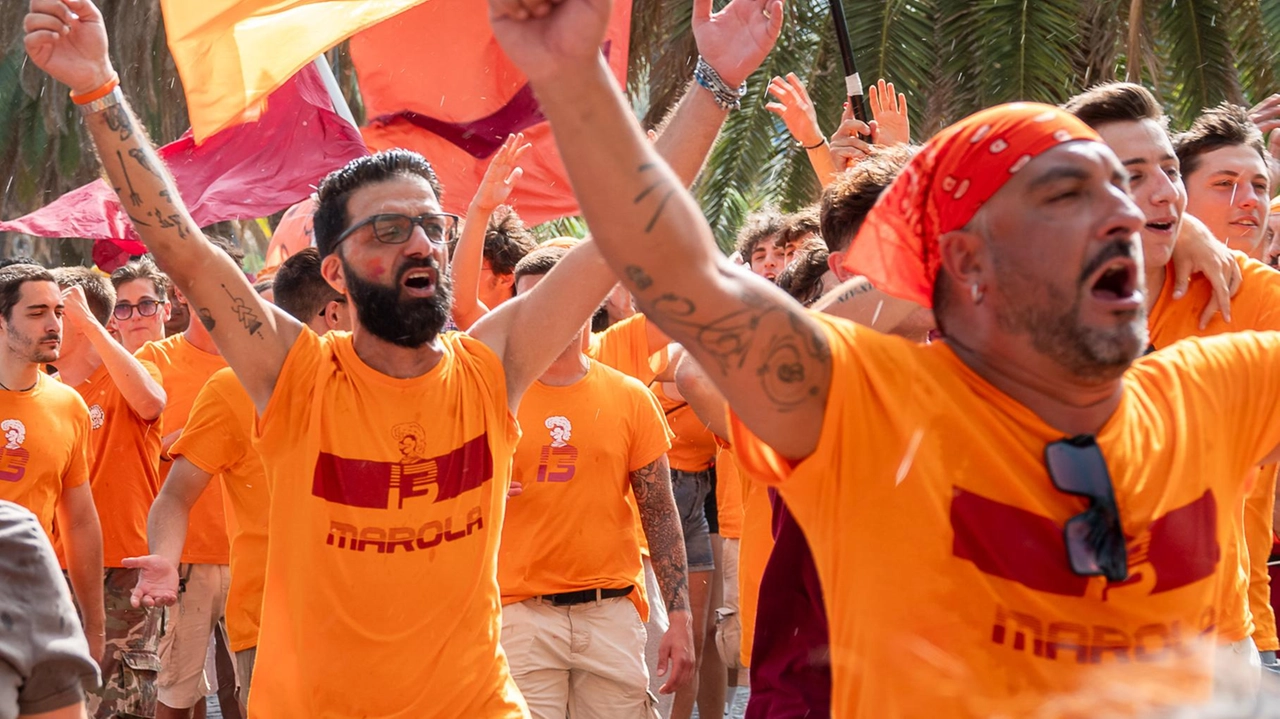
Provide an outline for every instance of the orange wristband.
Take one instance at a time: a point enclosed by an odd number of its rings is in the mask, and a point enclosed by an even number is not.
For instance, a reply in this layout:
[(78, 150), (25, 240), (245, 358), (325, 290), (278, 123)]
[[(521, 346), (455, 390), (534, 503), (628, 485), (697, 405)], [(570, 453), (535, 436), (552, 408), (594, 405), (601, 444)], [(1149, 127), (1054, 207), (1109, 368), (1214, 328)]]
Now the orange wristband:
[(112, 78), (98, 88), (87, 93), (79, 95), (71, 94), (71, 100), (78, 105), (84, 105), (103, 98), (110, 94), (120, 84), (118, 75), (114, 73)]

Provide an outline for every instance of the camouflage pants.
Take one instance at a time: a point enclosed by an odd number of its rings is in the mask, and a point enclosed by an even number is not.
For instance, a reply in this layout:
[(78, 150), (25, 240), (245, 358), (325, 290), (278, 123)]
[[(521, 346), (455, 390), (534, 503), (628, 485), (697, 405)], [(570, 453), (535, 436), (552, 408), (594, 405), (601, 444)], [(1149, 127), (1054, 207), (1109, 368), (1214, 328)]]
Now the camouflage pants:
[(109, 568), (105, 570), (104, 597), (106, 636), (106, 650), (101, 665), (103, 685), (87, 695), (88, 712), (96, 719), (112, 719), (119, 717), (150, 719), (155, 717), (157, 698), (156, 680), (160, 667), (158, 648), (166, 611), (161, 608), (133, 608), (129, 598), (138, 578), (137, 569)]

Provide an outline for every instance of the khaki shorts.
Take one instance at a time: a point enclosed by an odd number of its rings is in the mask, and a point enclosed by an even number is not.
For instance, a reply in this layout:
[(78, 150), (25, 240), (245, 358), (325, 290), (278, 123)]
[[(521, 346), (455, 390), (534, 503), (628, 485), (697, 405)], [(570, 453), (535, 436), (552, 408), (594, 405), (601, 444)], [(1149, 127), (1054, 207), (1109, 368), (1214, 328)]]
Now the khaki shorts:
[(738, 602), (738, 565), (740, 540), (724, 538), (722, 554), (724, 606), (715, 609), (715, 641), (718, 654), (728, 669), (741, 669), (741, 638), (742, 630)]
[(160, 667), (158, 652), (161, 628), (165, 612), (162, 608), (133, 608), (130, 595), (137, 584), (139, 569), (107, 568), (104, 573), (104, 594), (106, 649), (101, 665), (103, 684), (87, 693), (86, 700), (88, 713), (97, 719), (110, 719), (116, 717), (136, 717), (149, 719), (155, 716), (157, 696), (157, 678)]
[(618, 719), (657, 719), (655, 701), (649, 690), (644, 654), (647, 633), (631, 598), (619, 597), (569, 606), (554, 606), (537, 598), (504, 606), (501, 642), (509, 662), (513, 678), (525, 699), (533, 719), (563, 719), (567, 716)]
[(178, 575), (185, 581), (184, 588), (180, 591), (177, 604), (169, 609), (169, 621), (159, 647), (161, 666), (158, 681), (160, 702), (166, 706), (177, 709), (190, 708), (203, 699), (210, 689), (204, 670), (210, 639), (224, 613), (230, 575), (228, 565), (194, 564), (181, 564)]

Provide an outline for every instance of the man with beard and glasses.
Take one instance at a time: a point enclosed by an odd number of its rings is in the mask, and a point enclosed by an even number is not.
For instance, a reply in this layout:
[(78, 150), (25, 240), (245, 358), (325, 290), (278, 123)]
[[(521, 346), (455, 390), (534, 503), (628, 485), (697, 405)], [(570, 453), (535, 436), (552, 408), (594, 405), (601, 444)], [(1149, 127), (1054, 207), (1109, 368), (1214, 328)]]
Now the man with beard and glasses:
[[(1183, 225), (1200, 222), (1186, 215), (1187, 197), (1178, 159), (1166, 130), (1167, 121), (1155, 97), (1143, 87), (1125, 82), (1098, 86), (1069, 100), (1065, 108), (1095, 129), (1116, 154), (1129, 173), (1131, 194), (1147, 220), (1141, 233), (1146, 279), (1151, 349), (1162, 349), (1186, 337), (1202, 337), (1243, 330), (1280, 331), (1280, 273), (1238, 251), (1230, 253), (1242, 279), (1230, 307), (1230, 319), (1209, 316), (1214, 292), (1207, 280), (1196, 277), (1181, 300), (1176, 300), (1174, 272), (1170, 258), (1176, 245), (1188, 241)], [(1247, 484), (1253, 484), (1246, 501), (1231, 523), (1218, 527), (1222, 548), (1222, 591), (1216, 632), (1226, 651), (1220, 652), (1221, 675), (1229, 680), (1250, 679), (1237, 689), (1243, 702), (1252, 702), (1257, 688), (1259, 655), (1266, 664), (1275, 665), (1277, 644), (1275, 618), (1270, 603), (1270, 580), (1267, 567), (1272, 541), (1276, 467), (1249, 470)], [(1233, 690), (1231, 683), (1220, 685), (1225, 700)]]
[[(495, 565), (514, 445), (520, 433), (512, 417), (522, 395), (582, 327), (615, 282), (591, 242), (580, 244), (533, 291), (502, 304), (466, 333), (440, 333), (449, 309), (448, 253), (456, 218), (442, 213), (434, 171), (420, 155), (396, 150), (358, 159), (326, 177), (318, 191), (315, 237), (325, 279), (351, 302), (353, 331), (319, 337), (255, 295), (240, 270), (202, 237), (116, 85), (100, 11), (88, 0), (32, 0), (25, 43), (32, 61), (85, 100), (86, 124), (110, 178), (123, 187), (127, 171), (139, 201), (125, 200), (145, 243), (217, 342), (259, 412), (254, 441), (263, 458), (271, 498), (266, 583), (250, 714), (255, 717), (360, 716), (527, 717), (499, 644), (500, 600)], [(714, 32), (731, 63), (720, 72), (744, 78), (763, 60), (781, 28), (781, 12), (767, 18), (751, 13), (751, 0), (736, 0), (724, 11), (737, 19)], [(683, 102), (659, 145), (693, 177), (727, 113), (705, 92)], [(146, 571), (134, 598), (142, 604), (172, 604), (177, 598), (162, 586), (164, 566)], [(753, 32), (753, 43), (743, 44), (743, 29)]]
[[(612, 4), (598, 0), (489, 0), (498, 44), (532, 82), (600, 248), (649, 316), (698, 360), (731, 405), (731, 433), (746, 470), (775, 483), (809, 539), (826, 598), (832, 649), (832, 713), (834, 717), (1018, 716), (1047, 709), (1062, 715), (1142, 714), (1148, 709), (1209, 699), (1212, 643), (1218, 592), (1219, 541), (1215, 530), (1242, 498), (1245, 473), (1280, 445), (1280, 405), (1263, 399), (1280, 391), (1280, 336), (1268, 332), (1189, 340), (1139, 360), (1147, 344), (1139, 232), (1145, 220), (1128, 195), (1128, 174), (1094, 131), (1061, 109), (1030, 103), (997, 106), (949, 126), (922, 148), (877, 203), (849, 250), (849, 264), (882, 290), (932, 308), (947, 341), (921, 345), (806, 311), (774, 286), (734, 269), (720, 253), (696, 204), (652, 152), (598, 53)], [(760, 12), (781, 13), (780, 3), (761, 4)]]
[(55, 518), (73, 592), (78, 605), (93, 660), (101, 662), (105, 647), (102, 532), (89, 483), (89, 465), (91, 424), (88, 406), (77, 392), (41, 371), (41, 365), (57, 361), (61, 346), (64, 305), (61, 292), (52, 275), (39, 265), (17, 264), (0, 270), (0, 411), (0, 498), (24, 506), (38, 517), (46, 534), (53, 538)]

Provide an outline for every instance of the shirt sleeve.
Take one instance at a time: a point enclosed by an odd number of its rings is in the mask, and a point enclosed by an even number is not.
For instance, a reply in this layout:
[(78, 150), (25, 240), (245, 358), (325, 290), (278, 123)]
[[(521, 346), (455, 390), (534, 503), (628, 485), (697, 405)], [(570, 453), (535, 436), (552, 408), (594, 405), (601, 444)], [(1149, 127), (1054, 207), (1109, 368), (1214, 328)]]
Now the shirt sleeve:
[[(153, 362), (135, 357), (150, 377), (163, 389), (164, 385), (163, 380), (163, 376), (158, 368)], [(163, 411), (162, 414), (147, 424), (156, 424), (162, 422)]]
[(628, 471), (634, 472), (656, 461), (669, 451), (673, 435), (666, 423), (665, 416), (655, 396), (637, 381), (628, 378), (628, 390), (634, 398), (632, 404), (634, 408), (633, 429)]
[(605, 365), (648, 384), (667, 366), (667, 351), (665, 347), (657, 353), (650, 354), (646, 317), (642, 314), (637, 314), (613, 325), (604, 331), (591, 336), (587, 355)]
[(186, 427), (180, 437), (169, 450), (171, 457), (183, 456), (201, 470), (210, 474), (219, 474), (234, 466), (242, 460), (248, 450), (240, 420), (222, 392), (222, 377), (215, 375), (202, 388), (195, 401)]
[(304, 328), (299, 334), (283, 365), (265, 410), (258, 417), (254, 430), (254, 442), (266, 445), (288, 446), (297, 438), (306, 435), (309, 430), (310, 414), (314, 405), (312, 394), (315, 390), (319, 369), (325, 353), (324, 341), (308, 328)]
[(51, 546), (34, 515), (14, 504), (0, 501), (0, 606), (5, 609), (0, 615), (4, 628), (0, 633), (0, 699), (17, 684), (17, 706), (20, 714), (40, 714), (83, 702), (83, 687), (98, 685), (98, 668), (89, 655), (87, 644)]

